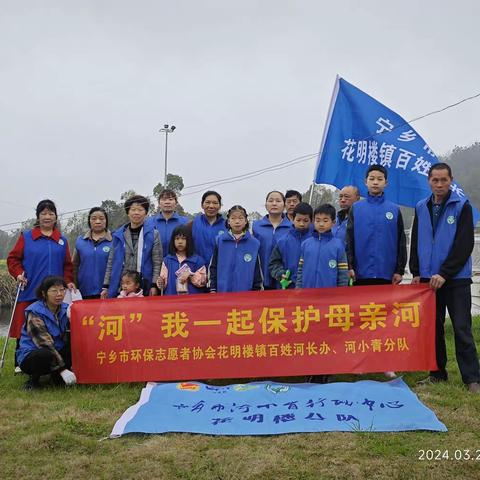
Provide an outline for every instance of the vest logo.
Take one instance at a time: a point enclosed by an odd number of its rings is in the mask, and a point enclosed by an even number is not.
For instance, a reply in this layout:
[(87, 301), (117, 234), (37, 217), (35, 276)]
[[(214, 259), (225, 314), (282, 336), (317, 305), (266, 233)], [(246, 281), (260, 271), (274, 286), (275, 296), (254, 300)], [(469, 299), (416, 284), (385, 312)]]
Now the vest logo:
[(108, 253), (110, 251), (110, 247), (108, 246), (104, 246), (102, 250), (104, 251), (102, 252)]
[(336, 260), (331, 259), (328, 264), (331, 269), (332, 269), (336, 268), (337, 264)]
[(385, 215), (388, 220), (392, 220), (394, 216), (392, 212), (388, 211)]
[(225, 232), (223, 230), (219, 230), (218, 234), (216, 235), (218, 236), (223, 235)]
[(244, 261), (247, 262), (251, 262), (252, 260), (252, 255), (248, 253), (247, 252), (244, 256)]
[(451, 215), (447, 217), (447, 223), (451, 225), (455, 223), (455, 217), (452, 215)]
[(64, 241), (61, 237), (58, 241), (58, 244), (62, 246), (63, 246), (65, 242)]
[(200, 390), (200, 385), (194, 383), (188, 382), (182, 382), (177, 385), (177, 389), (184, 391), (191, 391), (195, 392)]
[(267, 384), (265, 387), (267, 391), (268, 391), (275, 394), (285, 393), (289, 391), (290, 389), (290, 387), (286, 385), (271, 384)]

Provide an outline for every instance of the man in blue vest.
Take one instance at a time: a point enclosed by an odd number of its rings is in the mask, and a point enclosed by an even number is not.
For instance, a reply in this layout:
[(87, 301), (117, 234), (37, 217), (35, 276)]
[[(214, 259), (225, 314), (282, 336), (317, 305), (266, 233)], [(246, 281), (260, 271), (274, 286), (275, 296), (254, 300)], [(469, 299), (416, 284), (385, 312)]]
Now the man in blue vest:
[(438, 370), (430, 372), (429, 377), (420, 384), (443, 382), (449, 378), (446, 369), (447, 357), (444, 326), (447, 307), (453, 326), (457, 361), (464, 383), (471, 393), (480, 393), (480, 371), (476, 348), (471, 328), (471, 286), (472, 265), (471, 254), (474, 244), (474, 229), (472, 208), (467, 199), (458, 195), (450, 190), (453, 178), (451, 168), (446, 163), (437, 163), (430, 168), (428, 180), (433, 195), (417, 203), (411, 238), (410, 269), (414, 278), (411, 283), (428, 282), (436, 292), (436, 354)]
[(339, 194), (339, 203), (340, 209), (337, 214), (337, 219), (332, 229), (332, 232), (334, 236), (340, 239), (346, 244), (346, 233), (349, 214), (351, 208), (354, 203), (360, 200), (360, 196), (358, 187), (349, 185), (342, 188)]

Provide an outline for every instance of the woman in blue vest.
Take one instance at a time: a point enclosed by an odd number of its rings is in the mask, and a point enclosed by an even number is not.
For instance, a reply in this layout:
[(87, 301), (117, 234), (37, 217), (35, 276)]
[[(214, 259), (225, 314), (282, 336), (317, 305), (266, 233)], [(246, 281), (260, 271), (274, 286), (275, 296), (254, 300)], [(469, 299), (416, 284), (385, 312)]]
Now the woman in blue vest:
[(138, 271), (142, 276), (142, 288), (145, 296), (157, 295), (156, 281), (159, 275), (163, 257), (159, 232), (154, 227), (152, 222), (145, 222), (150, 206), (149, 199), (139, 195), (134, 195), (125, 202), (124, 206), (129, 222), (115, 231), (112, 236), (112, 243), (107, 264), (101, 298), (116, 298), (119, 294), (122, 274), (129, 270)]
[(228, 212), (226, 222), (229, 230), (218, 237), (210, 265), (210, 292), (236, 292), (262, 289), (262, 278), (259, 259), (260, 242), (252, 236), (248, 230), (249, 224), (246, 210), (239, 205), (235, 205)]
[(100, 207), (94, 207), (89, 211), (88, 218), (88, 222), (89, 230), (84, 236), (79, 236), (76, 242), (73, 258), (74, 276), (75, 282), (82, 295), (83, 299), (89, 299), (100, 298), (100, 294), (102, 289), (108, 258), (112, 242), (112, 236), (108, 229), (108, 217), (106, 211)]
[(265, 206), (268, 213), (260, 220), (253, 222), (253, 236), (258, 239), (260, 243), (260, 259), (263, 276), (264, 289), (275, 289), (275, 281), (271, 276), (269, 270), (269, 261), (273, 248), (274, 242), (288, 233), (292, 226), (290, 220), (284, 215), (285, 203), (285, 198), (282, 192), (276, 191), (272, 191), (267, 194)]
[(14, 247), (8, 255), (7, 262), (9, 272), (23, 288), (19, 295), (17, 305), (15, 309), (14, 320), (10, 333), (11, 337), (19, 338), (24, 318), (24, 309), (36, 300), (36, 289), (40, 284), (43, 278), (48, 275), (56, 275), (64, 277), (71, 289), (75, 288), (73, 281), (72, 263), (67, 240), (57, 228), (57, 210), (53, 201), (47, 199), (39, 202), (36, 208), (36, 222), (33, 229), (22, 232)]
[(216, 237), (222, 234), (226, 231), (225, 223), (220, 211), (222, 204), (222, 199), (219, 193), (212, 191), (207, 191), (202, 195), (201, 206), (205, 213), (196, 215), (192, 223), (192, 234), (197, 254), (205, 260), (207, 265), (209, 265), (215, 245)]
[(25, 389), (32, 389), (40, 387), (40, 376), (50, 374), (54, 383), (62, 385), (71, 385), (76, 383), (75, 375), (70, 369), (71, 363), (70, 347), (66, 332), (69, 328), (68, 307), (63, 301), (67, 285), (64, 279), (58, 276), (47, 276), (42, 281), (36, 292), (38, 299), (25, 310), (25, 322), (22, 328), (19, 348), (16, 353), (16, 359), (22, 371), (31, 376), (25, 385)]

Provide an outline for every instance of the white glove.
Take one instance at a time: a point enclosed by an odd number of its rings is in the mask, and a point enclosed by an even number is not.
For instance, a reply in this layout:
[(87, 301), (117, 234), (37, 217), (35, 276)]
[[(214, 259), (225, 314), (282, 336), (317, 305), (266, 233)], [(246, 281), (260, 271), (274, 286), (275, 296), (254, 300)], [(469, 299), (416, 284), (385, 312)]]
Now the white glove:
[(72, 385), (76, 384), (77, 380), (75, 374), (71, 371), (67, 369), (64, 369), (64, 370), (60, 372), (60, 375), (64, 381), (66, 385)]

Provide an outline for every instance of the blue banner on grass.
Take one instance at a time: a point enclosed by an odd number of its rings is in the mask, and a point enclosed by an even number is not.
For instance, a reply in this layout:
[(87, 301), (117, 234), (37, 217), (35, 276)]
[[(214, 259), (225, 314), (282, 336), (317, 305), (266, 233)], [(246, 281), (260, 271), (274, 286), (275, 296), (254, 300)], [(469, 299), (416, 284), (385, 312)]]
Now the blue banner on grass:
[(284, 384), (272, 382), (259, 382), (221, 386), (212, 386), (197, 382), (165, 383), (148, 383), (142, 391), (139, 402), (127, 410), (114, 426), (111, 438), (129, 433), (151, 433), (184, 432), (220, 435), (267, 435), (300, 432), (343, 431), (397, 431), (420, 430), (447, 431), (445, 425), (438, 420), (433, 412), (420, 402), (418, 398), (400, 378), (389, 382), (363, 381), (352, 383), (334, 383), (322, 385), (313, 383), (295, 384)]
[[(438, 163), (436, 155), (414, 128), (399, 115), (375, 99), (342, 78), (337, 78), (314, 178), (315, 183), (329, 184), (341, 188), (347, 185), (354, 185), (358, 187), (362, 196), (366, 196), (365, 173), (369, 166), (376, 164), (384, 166), (388, 171), (388, 185), (385, 192), (388, 199), (400, 205), (415, 207), (418, 201), (431, 195), (431, 191), (428, 182), (428, 171), (432, 165)], [(450, 189), (461, 197), (467, 197), (464, 191), (454, 180)], [(479, 212), (474, 208), (474, 216), (475, 222), (479, 220)]]

